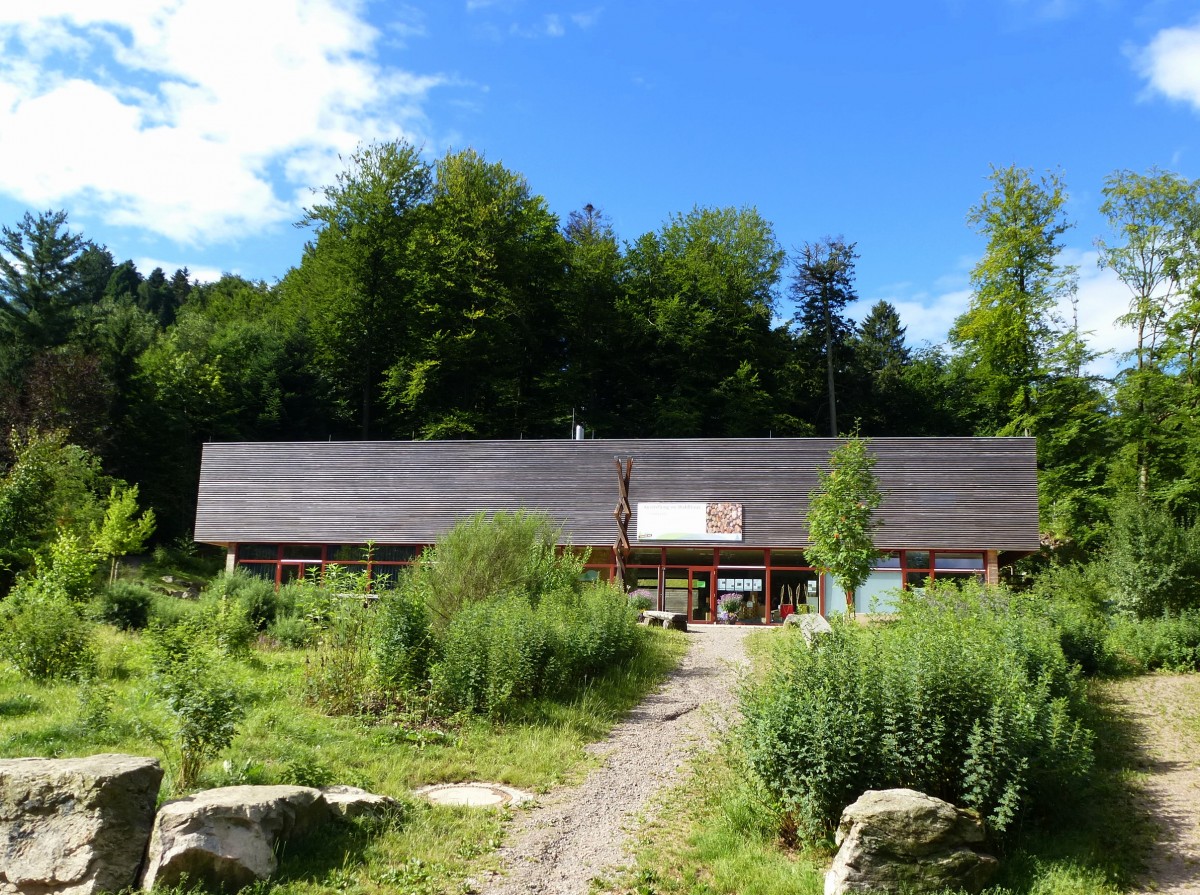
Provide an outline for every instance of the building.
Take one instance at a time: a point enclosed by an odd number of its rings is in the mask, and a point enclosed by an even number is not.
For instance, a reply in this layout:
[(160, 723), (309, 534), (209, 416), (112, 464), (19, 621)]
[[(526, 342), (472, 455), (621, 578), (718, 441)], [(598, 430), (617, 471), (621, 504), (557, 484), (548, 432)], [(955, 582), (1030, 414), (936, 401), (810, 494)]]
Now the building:
[[(838, 439), (661, 439), (283, 443), (208, 443), (203, 450), (195, 538), (227, 549), (228, 564), (282, 584), (333, 563), (370, 571), (374, 580), (393, 577), (457, 520), (482, 512), (542, 511), (562, 528), (563, 547), (588, 550), (586, 572), (593, 579), (622, 579), (628, 589), (643, 589), (660, 608), (685, 612), (694, 624), (712, 621), (725, 594), (740, 596), (745, 618), (776, 622), (801, 604), (826, 615), (845, 610), (845, 593), (808, 566), (804, 554), (808, 496)], [(876, 438), (869, 441), (883, 495), (876, 546), (886, 553), (856, 598), (857, 611), (887, 611), (898, 586), (920, 587), (929, 579), (973, 577), (996, 582), (999, 568), (1039, 548), (1035, 440), (1030, 438)]]

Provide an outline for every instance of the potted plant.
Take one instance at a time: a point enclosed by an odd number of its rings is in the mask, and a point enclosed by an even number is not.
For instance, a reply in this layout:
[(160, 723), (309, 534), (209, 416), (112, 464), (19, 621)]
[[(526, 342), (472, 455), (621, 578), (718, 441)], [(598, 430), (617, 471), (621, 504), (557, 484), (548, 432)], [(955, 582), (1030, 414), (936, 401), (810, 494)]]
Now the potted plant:
[(734, 593), (726, 593), (719, 596), (719, 603), (718, 620), (730, 624), (736, 623), (741, 616), (744, 606), (741, 595)]

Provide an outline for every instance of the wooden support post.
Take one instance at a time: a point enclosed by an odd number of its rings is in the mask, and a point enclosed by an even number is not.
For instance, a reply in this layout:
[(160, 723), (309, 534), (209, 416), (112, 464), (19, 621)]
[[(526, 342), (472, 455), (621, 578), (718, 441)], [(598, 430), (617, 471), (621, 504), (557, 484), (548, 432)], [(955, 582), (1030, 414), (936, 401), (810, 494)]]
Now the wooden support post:
[(621, 588), (625, 589), (626, 568), (630, 546), (628, 534), (628, 524), (632, 515), (629, 499), (629, 484), (633, 462), (633, 457), (627, 458), (623, 464), (619, 457), (614, 457), (618, 478), (618, 501), (613, 513), (617, 527), (617, 540), (613, 547), (616, 566), (616, 572)]

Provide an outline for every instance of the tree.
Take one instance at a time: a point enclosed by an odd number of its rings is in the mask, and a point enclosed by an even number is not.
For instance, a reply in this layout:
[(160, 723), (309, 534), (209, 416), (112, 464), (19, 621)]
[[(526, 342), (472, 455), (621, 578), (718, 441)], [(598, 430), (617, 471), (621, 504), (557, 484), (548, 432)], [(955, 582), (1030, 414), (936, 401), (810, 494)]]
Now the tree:
[(853, 615), (855, 592), (869, 577), (873, 562), (879, 553), (874, 546), (874, 534), (880, 522), (873, 516), (883, 497), (873, 470), (877, 459), (869, 452), (869, 442), (856, 432), (830, 454), (828, 471), (817, 469), (818, 487), (810, 493), (807, 517), (809, 547), (805, 550), (807, 558), (821, 574), (831, 574), (846, 593), (847, 611)]
[(967, 218), (988, 241), (983, 256), (971, 273), (973, 292), (968, 310), (955, 321), (949, 339), (958, 352), (960, 368), (977, 396), (980, 428), (990, 435), (1000, 431), (1017, 414), (1030, 416), (1038, 387), (1047, 373), (1046, 359), (1050, 357), (1061, 334), (1055, 309), (1058, 301), (1075, 291), (1075, 268), (1058, 263), (1061, 236), (1072, 226), (1062, 217), (1067, 195), (1060, 177), (1052, 173), (1036, 181), (1031, 170), (1014, 167), (991, 170), (991, 187)]
[(154, 511), (149, 509), (138, 515), (138, 485), (123, 488), (113, 485), (110, 491), (102, 522), (92, 529), (92, 541), (94, 549), (101, 554), (110, 558), (109, 583), (113, 582), (116, 577), (120, 557), (141, 550), (154, 530), (155, 524)]
[(869, 434), (894, 436), (908, 433), (910, 426), (908, 416), (912, 411), (914, 402), (909, 395), (905, 373), (912, 360), (912, 354), (905, 341), (905, 329), (894, 306), (883, 300), (877, 302), (857, 328), (850, 345), (852, 355), (855, 392), (852, 406), (856, 417)]
[(79, 262), (88, 245), (83, 238), (68, 231), (66, 211), (41, 213), (36, 217), (27, 212), (15, 228), (0, 227), (0, 333), (34, 348), (51, 347), (65, 343), (70, 333), (75, 309), (86, 297)]
[(346, 169), (319, 192), (323, 200), (305, 211), (297, 226), (316, 228), (316, 238), (306, 248), (302, 264), (287, 275), (283, 290), (313, 324), (313, 363), (327, 383), (345, 419), (357, 418), (362, 438), (370, 437), (378, 403), (378, 388), (383, 373), (409, 341), (410, 301), (416, 278), (410, 254), (410, 238), (417, 221), (416, 211), (429, 199), (433, 175), (416, 148), (402, 141), (364, 145), (349, 156)]
[(1173, 427), (1166, 424), (1177, 402), (1169, 369), (1175, 356), (1187, 367), (1196, 350), (1189, 320), (1196, 321), (1194, 287), (1196, 282), (1200, 233), (1200, 184), (1153, 168), (1147, 175), (1121, 170), (1106, 178), (1101, 209), (1117, 239), (1111, 243), (1097, 239), (1101, 266), (1112, 269), (1131, 292), (1129, 311), (1116, 322), (1136, 331), (1136, 344), (1130, 355), (1133, 365), (1120, 373), (1118, 398), (1128, 439), (1134, 444), (1138, 492), (1146, 496), (1156, 484), (1170, 482), (1178, 471), (1169, 462), (1157, 477), (1154, 467), (1168, 458)]
[(851, 325), (844, 315), (845, 307), (857, 298), (853, 285), (855, 261), (858, 257), (854, 243), (846, 243), (841, 236), (803, 244), (798, 253), (792, 291), (797, 306), (796, 319), (802, 329), (811, 334), (821, 334), (826, 363), (826, 384), (828, 403), (830, 435), (836, 437), (838, 433), (835, 382), (835, 356), (837, 346), (845, 342), (851, 332)]

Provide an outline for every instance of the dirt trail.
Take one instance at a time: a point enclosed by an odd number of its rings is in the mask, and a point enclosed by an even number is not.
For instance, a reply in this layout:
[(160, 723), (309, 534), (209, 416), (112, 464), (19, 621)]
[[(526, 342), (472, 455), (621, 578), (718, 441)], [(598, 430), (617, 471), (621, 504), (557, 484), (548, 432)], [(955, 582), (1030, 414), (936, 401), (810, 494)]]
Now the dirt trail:
[(1137, 677), (1121, 683), (1113, 692), (1117, 704), (1134, 725), (1142, 752), (1145, 777), (1142, 796), (1148, 814), (1155, 819), (1160, 832), (1141, 883), (1140, 892), (1158, 895), (1200, 895), (1200, 675), (1154, 675)]
[(539, 892), (548, 895), (581, 895), (588, 891), (590, 879), (627, 865), (626, 838), (637, 816), (647, 809), (649, 797), (677, 780), (689, 755), (728, 723), (734, 712), (736, 676), (747, 663), (742, 639), (755, 628), (738, 626), (696, 627), (687, 635), (692, 642), (682, 663), (661, 689), (634, 709), (606, 740), (588, 748), (605, 759), (580, 785), (551, 793), (527, 814), (519, 815), (499, 853), (506, 872), (481, 881), (484, 895), (522, 895)]

